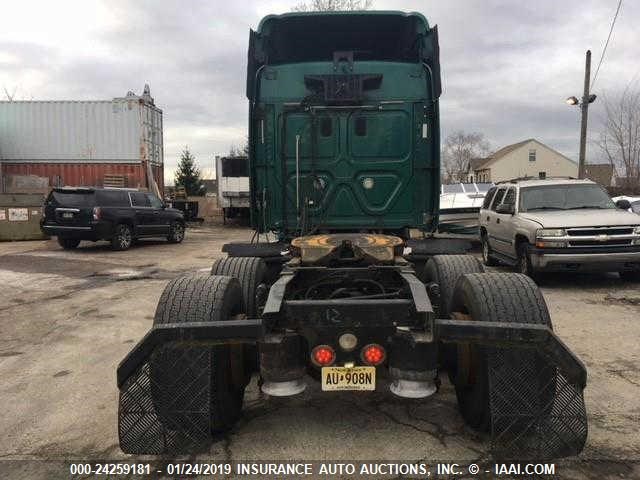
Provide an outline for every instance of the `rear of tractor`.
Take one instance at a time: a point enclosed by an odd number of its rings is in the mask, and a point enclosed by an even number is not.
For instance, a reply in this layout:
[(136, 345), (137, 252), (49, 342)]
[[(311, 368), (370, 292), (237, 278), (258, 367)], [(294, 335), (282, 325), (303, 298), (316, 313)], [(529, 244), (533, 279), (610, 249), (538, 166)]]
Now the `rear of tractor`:
[(303, 392), (309, 382), (320, 382), (323, 396), (332, 391), (389, 389), (395, 395), (420, 402), (437, 392), (444, 370), (455, 388), (461, 414), (468, 425), (491, 436), (493, 454), (500, 458), (551, 458), (579, 454), (585, 442), (587, 429), (583, 394), (587, 374), (582, 364), (554, 334), (545, 302), (535, 284), (526, 276), (509, 273), (485, 273), (477, 258), (465, 255), (435, 255), (426, 263), (424, 282), (418, 278), (412, 264), (403, 257), (404, 242), (398, 237), (369, 234), (333, 234), (297, 238), (291, 242), (288, 259), (275, 279), (267, 268), (271, 257), (229, 257), (215, 262), (211, 274), (190, 274), (171, 281), (162, 294), (151, 331), (122, 362), (117, 372), (120, 391), (119, 430), (121, 448), (128, 453), (182, 453), (206, 450), (214, 434), (231, 428), (241, 414), (244, 390), (253, 374), (259, 375), (261, 391), (268, 396), (291, 396)]
[[(437, 393), (444, 371), (455, 388), (462, 417), (469, 426), (490, 435), (495, 457), (544, 459), (578, 454), (588, 435), (583, 393), (586, 382), (585, 368), (554, 333), (545, 302), (535, 284), (520, 274), (486, 273), (473, 256), (452, 254), (458, 246), (451, 241), (427, 237), (437, 226), (440, 175), (438, 98), (440, 94), (437, 28), (430, 28), (423, 15), (394, 12), (353, 12), (349, 13), (296, 13), (266, 17), (250, 36), (247, 93), (250, 102), (249, 143), (252, 224), (258, 240), (263, 233), (275, 232), (280, 241), (225, 245), (226, 258), (216, 261), (210, 274), (192, 274), (170, 281), (161, 297), (152, 328), (118, 367), (120, 445), (124, 452), (160, 454), (206, 450), (216, 433), (230, 429), (241, 414), (245, 387), (255, 375), (265, 396), (299, 395), (310, 382), (319, 382), (323, 396), (343, 390), (390, 390), (393, 394), (418, 403)], [(422, 239), (411, 238), (411, 228), (427, 233)]]

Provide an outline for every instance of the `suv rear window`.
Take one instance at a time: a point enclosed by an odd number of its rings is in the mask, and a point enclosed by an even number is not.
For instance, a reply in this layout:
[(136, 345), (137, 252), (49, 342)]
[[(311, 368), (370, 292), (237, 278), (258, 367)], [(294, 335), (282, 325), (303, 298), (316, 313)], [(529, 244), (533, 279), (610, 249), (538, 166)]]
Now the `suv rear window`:
[(95, 203), (95, 196), (94, 192), (80, 191), (67, 191), (63, 192), (57, 191), (52, 191), (49, 200), (55, 202), (58, 206), (67, 207), (93, 207)]
[(96, 191), (96, 201), (99, 206), (110, 207), (128, 207), (130, 206), (128, 194), (126, 191), (108, 190)]

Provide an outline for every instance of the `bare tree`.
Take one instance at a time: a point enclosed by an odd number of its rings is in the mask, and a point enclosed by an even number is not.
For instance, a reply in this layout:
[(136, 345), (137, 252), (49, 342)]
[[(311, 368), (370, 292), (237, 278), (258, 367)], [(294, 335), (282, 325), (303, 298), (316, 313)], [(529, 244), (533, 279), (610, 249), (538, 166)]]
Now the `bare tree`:
[(640, 90), (637, 85), (630, 84), (619, 94), (609, 97), (604, 94), (603, 99), (605, 110), (605, 116), (603, 120), (603, 129), (597, 142), (606, 157), (618, 173), (619, 177), (623, 177), (622, 183), (629, 188), (635, 188), (640, 187)]
[(322, 11), (349, 11), (366, 10), (372, 7), (372, 0), (311, 0), (307, 2), (301, 2), (292, 8), (293, 11), (301, 12)]
[(233, 157), (243, 157), (241, 156), (248, 157), (249, 155), (249, 140), (247, 136), (241, 146), (237, 146), (236, 144), (232, 144), (229, 151), (228, 156)]
[(13, 92), (11, 93), (9, 93), (8, 89), (5, 87), (3, 87), (5, 94), (6, 97), (8, 101), (14, 101), (14, 99), (16, 95), (17, 87), (14, 87)]
[(442, 183), (462, 182), (466, 181), (471, 169), (471, 160), (477, 158), (484, 158), (489, 154), (490, 146), (482, 133), (476, 132), (467, 133), (461, 130), (448, 135), (445, 140), (442, 152), (443, 167), (442, 170)]

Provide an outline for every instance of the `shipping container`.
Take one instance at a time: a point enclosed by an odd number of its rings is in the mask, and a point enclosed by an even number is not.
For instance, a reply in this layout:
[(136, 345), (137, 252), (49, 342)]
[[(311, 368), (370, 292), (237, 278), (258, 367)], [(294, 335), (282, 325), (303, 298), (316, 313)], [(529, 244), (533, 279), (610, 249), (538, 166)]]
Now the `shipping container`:
[(107, 101), (0, 101), (0, 161), (2, 165), (2, 175), (37, 175), (49, 177), (50, 185), (72, 185), (101, 186), (112, 181), (121, 182), (118, 176), (124, 176), (124, 183), (130, 187), (150, 187), (146, 182), (146, 162), (150, 163), (159, 189), (163, 189), (163, 138), (162, 111), (156, 107), (146, 85), (145, 92), (141, 97), (129, 92), (127, 96)]

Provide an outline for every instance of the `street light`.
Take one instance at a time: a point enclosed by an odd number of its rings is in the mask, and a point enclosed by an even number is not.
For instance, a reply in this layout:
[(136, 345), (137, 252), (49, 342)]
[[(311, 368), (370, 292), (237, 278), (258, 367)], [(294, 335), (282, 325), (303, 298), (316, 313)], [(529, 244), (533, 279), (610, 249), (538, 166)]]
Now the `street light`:
[(578, 178), (584, 178), (586, 147), (588, 109), (588, 105), (596, 100), (596, 94), (589, 94), (590, 80), (591, 50), (587, 50), (586, 54), (585, 69), (584, 89), (582, 98), (580, 100), (575, 96), (568, 97), (565, 101), (569, 106), (579, 106), (581, 110), (581, 123), (580, 144), (579, 163)]

